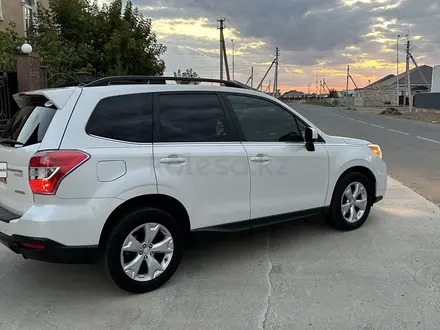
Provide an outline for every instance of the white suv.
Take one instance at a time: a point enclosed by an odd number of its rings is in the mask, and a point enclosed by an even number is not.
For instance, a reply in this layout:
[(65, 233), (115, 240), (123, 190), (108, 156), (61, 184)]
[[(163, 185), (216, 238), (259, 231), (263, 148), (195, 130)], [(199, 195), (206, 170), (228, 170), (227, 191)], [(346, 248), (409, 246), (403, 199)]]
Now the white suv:
[(14, 96), (20, 110), (7, 126), (0, 143), (0, 240), (13, 251), (27, 258), (51, 262), (91, 262), (103, 255), (110, 275), (117, 285), (130, 292), (141, 293), (153, 290), (164, 284), (178, 268), (189, 232), (199, 230), (241, 230), (322, 213), (330, 225), (342, 230), (356, 229), (366, 221), (372, 205), (384, 197), (388, 175), (379, 146), (361, 140), (330, 136), (320, 130), (302, 116), (278, 100), (236, 82), (216, 81), (221, 86), (208, 86), (164, 83), (174, 78), (152, 77), (111, 77), (101, 79), (85, 86), (25, 92)]

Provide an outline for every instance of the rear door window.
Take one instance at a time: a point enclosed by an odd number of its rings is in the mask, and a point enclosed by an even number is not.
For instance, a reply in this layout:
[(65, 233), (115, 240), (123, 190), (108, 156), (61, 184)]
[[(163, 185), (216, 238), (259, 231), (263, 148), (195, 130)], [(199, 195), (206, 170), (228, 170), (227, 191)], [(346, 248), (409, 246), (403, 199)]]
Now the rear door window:
[(57, 110), (55, 107), (50, 104), (46, 98), (42, 97), (29, 97), (26, 102), (8, 123), (0, 138), (15, 140), (21, 142), (25, 146), (41, 143), (52, 120)]
[(216, 94), (204, 93), (199, 94), (195, 93), (177, 93), (175, 94), (163, 94), (159, 95), (160, 112), (160, 126), (162, 135), (159, 142), (216, 142), (231, 141), (232, 138), (220, 100)]

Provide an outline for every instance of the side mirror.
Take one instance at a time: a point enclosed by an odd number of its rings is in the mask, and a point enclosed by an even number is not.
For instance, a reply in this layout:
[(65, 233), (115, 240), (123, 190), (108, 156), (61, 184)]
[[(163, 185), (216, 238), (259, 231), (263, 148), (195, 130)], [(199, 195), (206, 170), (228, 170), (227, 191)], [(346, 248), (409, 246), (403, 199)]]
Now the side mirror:
[(318, 139), (318, 133), (316, 129), (309, 127), (307, 127), (305, 131), (305, 138), (306, 142), (312, 142), (312, 143), (317, 141)]
[(310, 151), (315, 151), (314, 141), (315, 143), (318, 139), (318, 133), (316, 129), (309, 127), (307, 127), (305, 131), (305, 137), (306, 143), (305, 145), (307, 150)]

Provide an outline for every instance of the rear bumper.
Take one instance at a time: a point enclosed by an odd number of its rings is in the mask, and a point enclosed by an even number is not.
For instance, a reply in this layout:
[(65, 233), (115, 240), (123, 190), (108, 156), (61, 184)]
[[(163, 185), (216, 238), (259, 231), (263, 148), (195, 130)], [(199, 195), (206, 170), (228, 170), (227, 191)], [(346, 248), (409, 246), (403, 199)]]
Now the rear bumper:
[(45, 199), (37, 204), (34, 204), (21, 216), (8, 222), (0, 221), (0, 233), (12, 237), (24, 237), (43, 238), (57, 242), (62, 246), (74, 247), (89, 246), (95, 246), (99, 244), (102, 229), (111, 212), (119, 205), (123, 202), (122, 200), (101, 198), (93, 199), (61, 199), (54, 196), (36, 196), (36, 198)]
[(62, 263), (77, 264), (92, 263), (97, 261), (99, 256), (99, 250), (97, 246), (76, 246), (72, 247), (63, 245), (50, 239), (38, 238), (16, 235), (9, 236), (0, 232), (0, 243), (2, 243), (12, 251), (23, 256), (26, 259), (30, 259), (54, 263)]

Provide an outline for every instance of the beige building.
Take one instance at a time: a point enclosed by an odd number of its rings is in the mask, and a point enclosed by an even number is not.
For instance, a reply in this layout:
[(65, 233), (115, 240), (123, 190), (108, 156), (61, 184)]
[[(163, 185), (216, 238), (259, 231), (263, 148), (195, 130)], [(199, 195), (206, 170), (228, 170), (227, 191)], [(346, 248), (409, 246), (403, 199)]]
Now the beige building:
[[(388, 75), (369, 85), (363, 88), (359, 88), (355, 90), (354, 106), (374, 107), (395, 106), (397, 105), (397, 81), (399, 81), (399, 105), (403, 105), (404, 101), (404, 96), (406, 94), (405, 103), (409, 103), (409, 94), (405, 91), (406, 77), (406, 73), (404, 72), (397, 77), (392, 74)], [(433, 68), (427, 65), (423, 65), (418, 68), (414, 68), (410, 71), (411, 93), (411, 100), (415, 94), (426, 92), (430, 90), (429, 80), (432, 75)]]
[(47, 7), (49, 0), (0, 0), (0, 31), (6, 30), (9, 26), (10, 22), (14, 22), (16, 25), (16, 30), (20, 36), (24, 36), (28, 28), (34, 24), (37, 7), (39, 5), (43, 5)]

